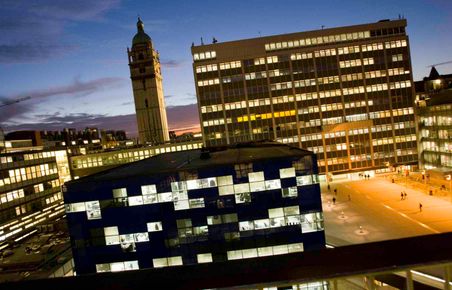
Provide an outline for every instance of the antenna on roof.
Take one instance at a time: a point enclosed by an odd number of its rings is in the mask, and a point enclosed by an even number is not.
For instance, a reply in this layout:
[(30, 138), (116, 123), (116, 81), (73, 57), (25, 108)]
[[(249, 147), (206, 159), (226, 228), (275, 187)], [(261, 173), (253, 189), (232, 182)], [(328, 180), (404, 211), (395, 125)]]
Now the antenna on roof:
[(216, 38), (214, 36), (212, 42), (213, 43), (217, 43), (218, 42)]
[(201, 45), (204, 45), (202, 36), (201, 39)]
[(321, 29), (323, 30), (325, 26), (326, 25), (321, 25)]

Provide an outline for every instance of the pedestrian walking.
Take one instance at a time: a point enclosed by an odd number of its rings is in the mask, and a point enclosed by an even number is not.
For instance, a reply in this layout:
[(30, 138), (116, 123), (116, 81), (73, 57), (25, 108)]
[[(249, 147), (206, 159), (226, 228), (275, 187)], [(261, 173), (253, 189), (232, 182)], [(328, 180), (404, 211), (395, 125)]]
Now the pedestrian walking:
[(330, 191), (330, 184), (328, 184), (327, 187), (328, 191)]
[(406, 201), (407, 195), (407, 194), (404, 190), (404, 198)]
[(423, 206), (420, 202), (419, 204), (419, 208), (420, 212), (422, 212), (422, 208)]
[(351, 201), (351, 196), (352, 195), (348, 194), (348, 200)]
[(335, 205), (336, 199), (334, 196), (332, 200), (333, 201), (333, 205)]
[(334, 194), (337, 195), (337, 189), (334, 189)]
[(401, 193), (401, 200), (405, 199), (404, 198), (404, 195), (402, 191)]

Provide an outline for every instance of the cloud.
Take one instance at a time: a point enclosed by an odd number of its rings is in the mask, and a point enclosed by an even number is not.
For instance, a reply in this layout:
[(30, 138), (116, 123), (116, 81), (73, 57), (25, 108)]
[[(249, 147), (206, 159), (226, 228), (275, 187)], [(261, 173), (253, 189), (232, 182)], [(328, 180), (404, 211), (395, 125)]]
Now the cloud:
[(105, 115), (101, 114), (76, 113), (63, 116), (58, 112), (57, 112), (53, 114), (41, 115), (35, 115), (40, 118), (43, 123), (54, 123), (67, 124), (82, 123), (84, 124), (92, 122), (95, 120), (105, 117)]
[(11, 45), (0, 45), (0, 63), (10, 64), (11, 63), (27, 63), (40, 61), (52, 57), (63, 55), (63, 54), (76, 49), (76, 46), (62, 45), (55, 44), (43, 45), (34, 45), (15, 44)]
[(34, 98), (45, 98), (53, 96), (57, 96), (70, 95), (74, 97), (86, 96), (93, 93), (97, 91), (104, 90), (108, 88), (119, 87), (125, 83), (126, 79), (122, 78), (114, 77), (106, 77), (84, 82), (80, 81), (77, 77), (72, 84), (42, 90), (38, 90), (26, 93)]
[(2, 8), (0, 11), (0, 33), (2, 36), (0, 39), (0, 63), (24, 63), (40, 61), (61, 55), (73, 51), (79, 47), (74, 44), (65, 42), (65, 29), (69, 24), (79, 21), (100, 21), (105, 13), (119, 6), (120, 0), (95, 1), (85, 0), (72, 1), (38, 0), (21, 1), (7, 0), (2, 2)]
[[(178, 131), (182, 129), (191, 128), (195, 129), (193, 130), (198, 132), (200, 124), (199, 117), (198, 108), (197, 104), (188, 104), (190, 105), (175, 106), (171, 106), (167, 107), (167, 116), (170, 130)], [(198, 130), (195, 130), (197, 128)]]
[(1, 126), (4, 126), (3, 123), (8, 120), (15, 118), (15, 117), (24, 115), (28, 112), (34, 109), (36, 107), (33, 105), (25, 105), (18, 103), (20, 104), (13, 104), (6, 107), (1, 108), (0, 121)]
[(79, 130), (88, 127), (95, 127), (99, 129), (125, 130), (128, 136), (137, 136), (137, 131), (136, 118), (135, 114), (113, 116), (109, 116), (98, 114), (93, 114), (79, 113), (62, 116), (57, 113), (56, 114), (40, 115), (42, 118), (41, 122), (27, 123), (9, 126), (6, 128), (8, 132), (22, 130), (35, 130), (42, 131), (40, 130), (54, 131), (61, 130), (65, 128), (74, 128)]
[[(79, 79), (75, 79), (73, 83), (63, 86), (59, 86), (46, 89), (36, 90), (23, 93), (22, 96), (31, 96), (31, 100), (9, 106), (7, 110), (2, 110), (2, 114), (0, 114), (0, 123), (11, 119), (20, 117), (25, 113), (30, 112), (34, 110), (34, 103), (42, 102), (44, 99), (52, 97), (61, 96), (82, 97), (104, 90), (121, 86), (126, 82), (126, 79), (113, 77), (109, 77), (107, 78), (101, 78), (88, 81), (80, 81)], [(13, 97), (10, 99), (16, 99), (20, 97)]]
[[(16, 125), (11, 125), (4, 129), (9, 132), (20, 130), (61, 130), (68, 127), (72, 128), (81, 129), (88, 127), (95, 127), (102, 129), (125, 130), (128, 136), (135, 137), (138, 135), (137, 130), (136, 115), (134, 114), (111, 116), (96, 114), (76, 113), (63, 116), (58, 111), (54, 114), (40, 114), (41, 121), (32, 123), (24, 123)], [(186, 131), (199, 131), (200, 127), (197, 106), (195, 103), (189, 105), (168, 107), (167, 110), (169, 129), (179, 132)]]
[(162, 67), (169, 68), (174, 68), (181, 67), (184, 63), (184, 61), (168, 60), (162, 60), (161, 63)]
[(50, 17), (59, 19), (76, 21), (81, 20), (100, 19), (103, 14), (108, 11), (119, 6), (121, 0), (105, 0), (101, 1), (81, 0), (73, 1), (36, 0), (27, 2), (28, 11), (35, 15), (43, 17)]

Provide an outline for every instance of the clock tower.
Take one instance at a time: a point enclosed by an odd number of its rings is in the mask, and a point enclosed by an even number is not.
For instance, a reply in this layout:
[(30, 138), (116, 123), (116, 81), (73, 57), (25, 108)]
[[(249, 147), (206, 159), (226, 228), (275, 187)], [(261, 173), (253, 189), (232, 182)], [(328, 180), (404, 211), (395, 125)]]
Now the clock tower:
[(138, 18), (137, 27), (137, 32), (133, 38), (131, 49), (127, 49), (134, 98), (139, 137), (140, 143), (156, 145), (169, 141), (169, 137), (167, 120), (165, 104), (162, 85), (162, 80), (159, 56), (158, 52), (154, 48), (151, 39), (144, 31), (144, 25), (140, 18)]

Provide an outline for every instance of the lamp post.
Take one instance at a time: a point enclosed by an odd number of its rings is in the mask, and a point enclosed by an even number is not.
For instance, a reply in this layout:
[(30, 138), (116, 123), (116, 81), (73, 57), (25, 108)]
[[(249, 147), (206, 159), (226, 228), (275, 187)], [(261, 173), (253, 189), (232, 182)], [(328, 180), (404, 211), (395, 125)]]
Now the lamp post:
[(407, 168), (405, 171), (405, 186), (407, 189), (407, 180), (409, 172), (409, 171)]
[[(451, 174), (449, 174), (445, 176), (447, 178), (445, 179), (449, 181), (449, 191), (450, 191), (452, 192), (452, 186), (451, 188), (452, 184), (452, 178)], [(452, 200), (452, 193), (451, 194), (451, 202)]]

